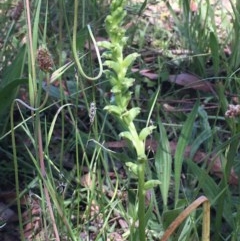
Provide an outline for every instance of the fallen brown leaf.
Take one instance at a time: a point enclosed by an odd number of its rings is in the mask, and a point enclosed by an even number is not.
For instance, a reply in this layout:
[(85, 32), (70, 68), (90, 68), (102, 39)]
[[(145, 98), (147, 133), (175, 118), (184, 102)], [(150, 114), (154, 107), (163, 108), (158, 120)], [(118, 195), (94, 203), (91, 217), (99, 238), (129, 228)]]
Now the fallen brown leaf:
[(213, 92), (214, 94), (214, 86), (210, 83), (206, 81), (201, 80), (201, 79), (194, 75), (186, 73), (181, 73), (183, 74), (175, 75), (170, 75), (169, 77), (169, 81), (176, 84), (183, 86), (187, 88), (195, 89), (196, 90), (200, 90), (206, 92)]
[(159, 79), (158, 78), (158, 74), (152, 72), (152, 70), (148, 69), (144, 69), (139, 72), (142, 76), (149, 78), (151, 80)]

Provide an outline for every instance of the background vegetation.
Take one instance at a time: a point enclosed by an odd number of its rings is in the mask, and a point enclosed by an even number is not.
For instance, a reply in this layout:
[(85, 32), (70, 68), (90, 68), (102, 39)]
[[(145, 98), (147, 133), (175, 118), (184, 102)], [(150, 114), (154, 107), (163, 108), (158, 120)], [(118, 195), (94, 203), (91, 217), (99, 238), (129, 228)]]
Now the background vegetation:
[[(139, 55), (134, 62), (124, 70), (127, 78), (136, 80), (128, 87), (131, 95), (126, 110), (141, 108), (141, 112), (132, 119), (138, 134), (146, 127), (155, 126), (143, 142), (146, 151), (140, 149), (147, 157), (144, 176), (145, 182), (144, 191), (139, 190), (139, 157), (133, 141), (120, 138), (118, 134), (130, 129), (122, 120), (122, 115), (117, 117), (106, 111), (106, 106), (118, 105), (117, 92), (113, 93), (112, 84), (106, 70), (111, 69), (106, 60), (113, 55), (106, 51), (106, 46), (97, 47), (94, 41), (109, 41), (119, 47), (106, 28), (106, 17), (114, 13), (110, 7), (113, 1), (102, 0), (80, 1), (50, 1), (44, 0), (30, 1), (1, 0), (0, 5), (0, 163), (0, 236), (1, 240), (167, 240), (168, 227), (179, 214), (186, 214), (186, 219), (179, 221), (176, 229), (169, 240), (240, 240), (239, 143), (240, 130), (239, 121), (239, 76), (240, 50), (239, 46), (240, 22), (240, 6), (238, 2), (230, 1), (120, 1), (115, 1), (122, 6), (126, 14), (116, 27), (123, 28), (123, 36), (128, 38), (122, 50), (123, 56), (128, 56), (135, 53)], [(139, 212), (141, 194), (144, 194), (144, 220)], [(206, 213), (207, 208), (200, 205), (209, 201), (211, 207), (210, 220)], [(210, 238), (205, 224), (210, 221)], [(186, 207), (192, 207), (193, 213), (184, 212)], [(145, 229), (144, 239), (142, 233), (142, 222)], [(98, 48), (101, 55), (99, 59)]]

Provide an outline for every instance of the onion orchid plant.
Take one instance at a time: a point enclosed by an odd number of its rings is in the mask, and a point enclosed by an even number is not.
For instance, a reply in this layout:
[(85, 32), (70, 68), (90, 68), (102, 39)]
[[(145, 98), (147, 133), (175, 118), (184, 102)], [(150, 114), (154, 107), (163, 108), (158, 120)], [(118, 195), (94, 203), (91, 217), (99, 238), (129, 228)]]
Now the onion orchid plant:
[(108, 68), (104, 72), (106, 77), (110, 82), (112, 87), (111, 91), (114, 97), (114, 103), (107, 105), (104, 109), (118, 119), (124, 128), (125, 130), (119, 134), (119, 136), (128, 140), (132, 144), (131, 146), (135, 149), (136, 155), (136, 162), (128, 162), (127, 165), (133, 173), (138, 177), (138, 219), (139, 223), (138, 227), (139, 239), (141, 241), (145, 241), (145, 225), (146, 227), (145, 215), (146, 211), (145, 206), (145, 196), (146, 190), (153, 188), (155, 186), (161, 183), (157, 180), (151, 180), (145, 181), (145, 170), (147, 162), (147, 157), (145, 153), (145, 145), (146, 137), (151, 134), (155, 126), (151, 125), (144, 128), (138, 132), (134, 120), (141, 110), (139, 107), (128, 107), (131, 100), (131, 93), (130, 88), (134, 83), (134, 79), (126, 76), (130, 67), (139, 55), (136, 53), (132, 53), (124, 57), (123, 50), (127, 43), (126, 31), (123, 25), (126, 14), (124, 8), (125, 0), (113, 0), (110, 9), (110, 14), (106, 17), (105, 26), (109, 39), (109, 41), (103, 41), (99, 43), (99, 46), (104, 48), (103, 57), (106, 61), (102, 64)]

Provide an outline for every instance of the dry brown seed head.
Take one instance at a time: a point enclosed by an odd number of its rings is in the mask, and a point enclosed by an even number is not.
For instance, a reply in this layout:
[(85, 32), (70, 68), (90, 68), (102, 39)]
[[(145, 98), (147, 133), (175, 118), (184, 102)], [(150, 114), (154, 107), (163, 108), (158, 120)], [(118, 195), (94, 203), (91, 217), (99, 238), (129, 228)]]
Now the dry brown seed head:
[(45, 72), (49, 72), (52, 71), (54, 63), (53, 62), (52, 56), (51, 55), (48, 50), (49, 49), (43, 48), (45, 47), (40, 47), (37, 52), (37, 61), (40, 69)]

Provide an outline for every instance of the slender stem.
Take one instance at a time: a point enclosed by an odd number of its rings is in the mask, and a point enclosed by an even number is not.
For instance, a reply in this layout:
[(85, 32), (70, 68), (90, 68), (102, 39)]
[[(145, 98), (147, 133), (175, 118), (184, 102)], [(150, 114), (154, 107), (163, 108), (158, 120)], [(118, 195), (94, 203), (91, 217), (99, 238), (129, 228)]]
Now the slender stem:
[(144, 181), (145, 175), (145, 161), (141, 162), (143, 163), (139, 163), (138, 168), (138, 197), (139, 201), (138, 210), (139, 228), (139, 240), (141, 241), (145, 241), (145, 192), (144, 187), (145, 179)]
[[(77, 66), (78, 71), (82, 76), (86, 78), (87, 77), (84, 73), (81, 65), (79, 61), (77, 51), (76, 44), (77, 34), (78, 16), (78, 0), (75, 0), (74, 5), (74, 20), (73, 31), (72, 48), (73, 55), (75, 62)], [(83, 97), (85, 104), (86, 102), (87, 108), (89, 110), (88, 100), (86, 94), (84, 90), (84, 86), (82, 81), (78, 81), (78, 76), (76, 76), (78, 84), (80, 85), (80, 87)]]
[(99, 64), (99, 72), (97, 76), (95, 77), (91, 77), (86, 75), (83, 70), (78, 58), (76, 46), (77, 33), (78, 19), (78, 0), (75, 0), (74, 5), (74, 16), (73, 35), (73, 42), (72, 47), (74, 59), (80, 73), (84, 78), (91, 80), (96, 80), (100, 78), (103, 72), (103, 68), (101, 58), (97, 44), (91, 30), (90, 26), (88, 24), (88, 30), (91, 38), (93, 42), (94, 48), (95, 48)]
[[(59, 159), (60, 171), (62, 173), (63, 165), (64, 147), (65, 149), (64, 143), (64, 139), (65, 131), (64, 133), (65, 127), (65, 123), (64, 118), (65, 116), (64, 109), (61, 113), (61, 138), (60, 155)], [(63, 18), (64, 14), (64, 10), (63, 5), (64, 5), (63, 0), (60, 0), (59, 3), (59, 9), (60, 13), (59, 20), (59, 53), (62, 53), (63, 47), (63, 24), (64, 20)], [(62, 81), (59, 81), (60, 85), (60, 93), (61, 97), (60, 102), (61, 100), (61, 106), (65, 105), (64, 104), (64, 100), (63, 83)], [(59, 54), (59, 66), (62, 66), (63, 61), (62, 56), (63, 55)]]
[[(41, 172), (42, 178), (46, 179), (46, 173), (44, 161), (44, 154), (43, 150), (42, 137), (41, 126), (39, 116), (39, 112), (37, 112), (36, 115), (37, 120), (38, 124), (37, 130), (38, 140), (38, 145), (39, 159)], [(55, 236), (56, 240), (59, 241), (60, 241), (60, 237), (59, 236), (58, 231), (55, 220), (54, 215), (51, 204), (49, 193), (48, 189), (45, 182), (43, 182), (44, 187), (44, 191), (47, 205), (52, 223)]]
[(23, 228), (23, 224), (21, 206), (20, 197), (19, 182), (18, 169), (18, 165), (17, 154), (15, 137), (14, 124), (14, 119), (13, 115), (14, 111), (14, 103), (16, 102), (13, 102), (11, 106), (11, 118), (10, 123), (11, 121), (11, 135), (12, 139), (13, 157), (14, 162), (15, 178), (15, 184), (17, 200), (17, 205), (18, 215), (19, 225), (21, 240), (25, 240)]
[(85, 15), (86, 9), (85, 11), (86, 6), (85, 2), (87, 1), (82, 1), (82, 27), (86, 26), (85, 25)]
[(29, 68), (31, 68), (29, 71), (29, 88), (30, 104), (31, 106), (35, 106), (36, 105), (35, 100), (35, 95), (37, 91), (36, 79), (35, 64), (33, 43), (32, 32), (31, 22), (30, 11), (30, 7), (29, 0), (25, 0), (25, 5), (27, 22), (28, 36), (28, 47), (30, 51), (30, 52), (29, 56), (30, 60)]

